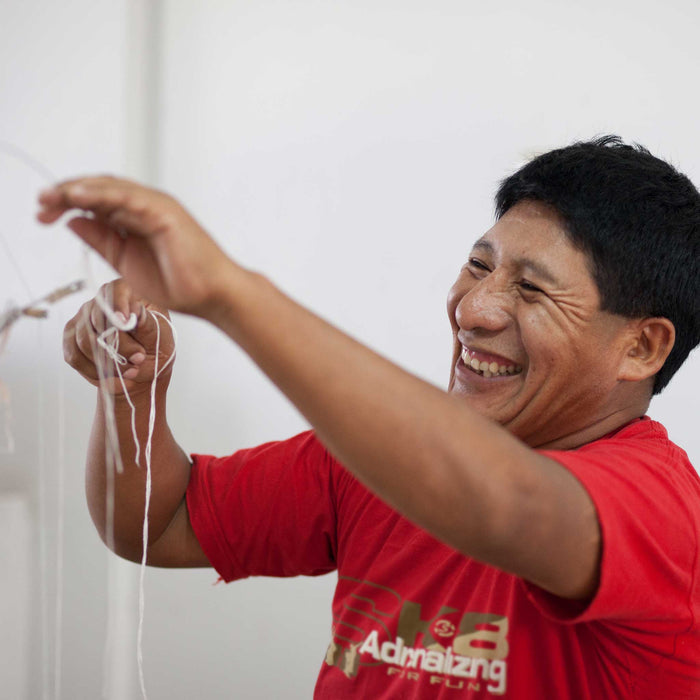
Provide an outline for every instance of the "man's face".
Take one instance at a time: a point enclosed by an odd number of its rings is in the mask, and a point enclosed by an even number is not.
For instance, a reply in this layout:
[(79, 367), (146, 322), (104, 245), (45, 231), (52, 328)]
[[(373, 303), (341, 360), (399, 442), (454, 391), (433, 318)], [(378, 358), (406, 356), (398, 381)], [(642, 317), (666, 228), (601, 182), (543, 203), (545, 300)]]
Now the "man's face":
[(576, 444), (575, 435), (616, 412), (618, 370), (624, 351), (623, 342), (627, 319), (599, 310), (600, 296), (587, 264), (587, 257), (570, 243), (557, 212), (540, 202), (524, 201), (514, 206), (475, 244), (448, 297), (448, 311), (454, 334), (454, 353), (449, 388), (450, 393), (467, 399), (471, 407), (500, 423), (534, 448), (556, 443), (568, 446)]

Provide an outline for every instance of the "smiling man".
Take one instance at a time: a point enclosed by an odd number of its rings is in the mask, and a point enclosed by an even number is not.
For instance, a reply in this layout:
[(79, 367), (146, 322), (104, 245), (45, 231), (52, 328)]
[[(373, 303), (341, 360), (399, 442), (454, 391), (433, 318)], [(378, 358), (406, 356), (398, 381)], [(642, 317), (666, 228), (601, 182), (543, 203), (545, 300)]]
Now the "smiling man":
[[(497, 194), (497, 223), (476, 242), (449, 295), (448, 310), (455, 341), (447, 393), (413, 377), (294, 303), (264, 278), (228, 259), (189, 214), (167, 195), (115, 178), (85, 178), (58, 185), (40, 196), (40, 220), (48, 224), (74, 207), (93, 213), (72, 220), (71, 229), (107, 258), (125, 278), (109, 286), (117, 312), (138, 314), (137, 328), (120, 334), (120, 351), (128, 360), (125, 385), (111, 381), (125, 472), (115, 476), (113, 533), (108, 526), (105, 417), (99, 401), (87, 463), (88, 502), (96, 527), (119, 555), (138, 561), (141, 556), (145, 474), (136, 461), (125, 387), (134, 403), (139, 437), (146, 438), (154, 370), (157, 318), (146, 313), (155, 305), (207, 318), (247, 352), (308, 419), (314, 431), (219, 458), (182, 453), (164, 420), (170, 367), (156, 378), (148, 561), (157, 566), (214, 566), (226, 582), (254, 575), (290, 576), (338, 571), (331, 640), (316, 687), (317, 698), (509, 697), (514, 698), (690, 698), (700, 694), (700, 480), (682, 450), (668, 440), (664, 427), (645, 416), (652, 395), (662, 389), (700, 339), (700, 196), (688, 179), (645, 151), (609, 138), (577, 144), (539, 156), (505, 181)], [(90, 301), (66, 327), (66, 360), (97, 385), (94, 338), (106, 323), (99, 305)], [(163, 329), (160, 353), (167, 358), (173, 342)]]

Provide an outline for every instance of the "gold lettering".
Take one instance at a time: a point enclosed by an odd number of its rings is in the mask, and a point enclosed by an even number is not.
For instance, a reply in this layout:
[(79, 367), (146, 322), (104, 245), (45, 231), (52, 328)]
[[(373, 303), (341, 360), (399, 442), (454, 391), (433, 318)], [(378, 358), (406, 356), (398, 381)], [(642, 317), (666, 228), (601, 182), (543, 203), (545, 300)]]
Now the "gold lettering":
[[(461, 620), (458, 635), (454, 638), (453, 651), (461, 655), (487, 659), (504, 659), (508, 655), (509, 645), (506, 638), (508, 631), (508, 617), (487, 613), (466, 613)], [(477, 627), (486, 625), (497, 628), (495, 630), (489, 629), (477, 629)]]
[(356, 676), (359, 668), (359, 656), (358, 652), (359, 644), (351, 644), (348, 648), (344, 648), (332, 641), (331, 641), (328, 648), (325, 659), (325, 663), (338, 668), (349, 678)]
[(341, 669), (347, 678), (353, 678), (357, 675), (359, 666), (359, 658), (358, 649), (361, 644), (357, 643), (355, 644), (351, 644), (345, 651), (343, 659), (343, 664)]
[(339, 653), (340, 649), (339, 645), (335, 644), (335, 642), (331, 641), (328, 647), (325, 659), (326, 664), (331, 666), (335, 666), (337, 660), (340, 655)]

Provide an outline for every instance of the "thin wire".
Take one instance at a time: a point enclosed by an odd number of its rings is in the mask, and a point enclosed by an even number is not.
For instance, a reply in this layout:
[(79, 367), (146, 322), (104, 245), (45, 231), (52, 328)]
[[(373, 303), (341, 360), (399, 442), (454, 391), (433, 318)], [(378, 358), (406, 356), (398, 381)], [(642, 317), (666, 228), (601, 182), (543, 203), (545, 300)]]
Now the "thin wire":
[[(46, 482), (47, 478), (45, 434), (42, 417), (42, 409), (44, 405), (44, 389), (40, 378), (37, 373), (38, 424), (37, 428), (39, 524), (40, 613), (42, 670), (41, 678), (42, 698), (48, 700), (50, 691), (49, 674), (49, 626), (47, 566), (47, 525)], [(65, 388), (60, 374), (59, 396), (58, 455), (59, 468), (57, 490), (58, 494), (56, 532), (56, 589), (54, 631), (54, 674), (53, 682), (54, 700), (59, 700), (61, 692), (63, 601), (64, 537), (65, 509)], [(59, 178), (46, 166), (23, 149), (13, 144), (0, 140), (0, 152), (20, 162), (48, 183), (53, 185)], [(0, 241), (7, 257), (30, 298), (35, 298), (31, 286), (14, 256), (5, 236), (0, 231)], [(83, 257), (88, 279), (94, 283), (87, 246), (83, 245)], [(8, 395), (5, 402), (6, 418), (10, 415), (10, 400)], [(7, 339), (7, 331), (0, 340), (0, 351)], [(8, 423), (6, 427), (11, 444), (12, 436)], [(41, 331), (39, 326), (39, 347), (41, 347)]]
[(11, 264), (21, 283), (24, 287), (29, 299), (35, 298), (35, 296), (29, 283), (17, 261), (13, 255), (10, 247), (2, 231), (0, 231), (0, 241)]
[[(165, 320), (171, 328), (176, 343), (175, 330), (171, 322), (162, 313), (148, 310), (157, 325), (157, 332), (154, 375), (151, 387), (151, 401), (146, 449), (146, 488), (144, 512), (143, 547), (139, 586), (139, 621), (137, 637), (137, 659), (142, 697), (147, 700), (144, 678), (142, 642), (143, 634), (145, 591), (144, 583), (147, 558), (148, 530), (148, 516), (151, 492), (151, 452), (155, 418), (155, 391), (157, 379), (174, 359), (175, 350), (164, 364), (158, 369), (160, 338), (160, 326), (157, 316)], [(114, 466), (120, 473), (123, 469), (119, 446), (112, 394), (107, 389), (108, 376), (101, 356), (90, 333), (89, 334), (98, 375), (99, 390), (105, 411), (106, 437), (105, 445), (107, 478), (106, 537), (108, 545), (114, 546)], [(43, 673), (42, 678), (42, 697), (47, 700), (49, 691), (48, 672), (48, 593), (46, 581), (46, 553), (45, 528), (40, 524), (45, 522), (45, 467), (43, 463), (45, 452), (43, 429), (39, 420), (38, 437), (39, 463), (42, 476), (39, 481), (40, 539), (41, 600)], [(55, 642), (54, 685), (55, 700), (59, 698), (61, 681), (60, 673), (63, 577), (64, 482), (62, 472), (59, 476), (59, 501), (57, 554), (59, 574), (57, 582), (57, 593), (54, 638)], [(18, 160), (51, 184), (59, 180), (45, 165), (17, 146), (0, 140), (0, 151)], [(115, 361), (116, 370), (132, 411), (132, 431), (138, 455), (140, 450), (135, 421), (135, 408), (128, 394), (122, 375), (119, 361)], [(12, 254), (5, 238), (0, 232), (0, 238), (10, 261), (30, 296), (34, 296), (28, 283)], [(83, 256), (88, 278), (92, 288), (96, 287), (92, 273), (88, 247), (83, 245)], [(62, 416), (59, 428), (59, 450), (65, 450), (65, 429)], [(105, 312), (113, 326), (119, 329), (118, 319), (109, 316), (110, 308)], [(41, 408), (43, 404), (43, 389), (39, 381), (38, 395)], [(86, 309), (83, 321), (89, 323)], [(131, 328), (135, 327), (134, 318), (130, 318)], [(105, 658), (109, 640), (105, 641)], [(108, 335), (101, 339), (106, 345)]]
[(33, 157), (29, 152), (11, 143), (0, 140), (0, 151), (11, 157), (14, 157), (36, 173), (42, 178), (51, 183), (58, 181), (56, 175), (46, 166), (41, 162)]
[(54, 632), (54, 700), (60, 700), (61, 694), (62, 666), (63, 596), (64, 572), (65, 486), (65, 389), (63, 372), (59, 372), (58, 381), (59, 408), (58, 423), (58, 452), (57, 499), (58, 503), (56, 529), (56, 594)]
[[(46, 524), (47, 520), (46, 505), (46, 483), (47, 478), (45, 440), (41, 410), (44, 404), (44, 393), (42, 383), (39, 378), (37, 395), (39, 403), (39, 424), (37, 430), (37, 442), (39, 469), (39, 518), (40, 534), (39, 538), (41, 591), (42, 667), (42, 697), (48, 700), (49, 694), (49, 621), (48, 600)], [(64, 426), (59, 421), (59, 479), (58, 486), (59, 498), (57, 520), (57, 575), (55, 609), (54, 650), (54, 700), (60, 697), (62, 603), (63, 591), (63, 540), (64, 518), (63, 506), (64, 476)], [(51, 170), (22, 149), (4, 141), (0, 141), (0, 151), (22, 163), (44, 180), (54, 184), (58, 179)], [(6, 254), (20, 281), (31, 298), (35, 296), (29, 283), (13, 254), (4, 236), (0, 232), (0, 239)], [(41, 331), (39, 327), (39, 347), (41, 347)]]
[[(42, 417), (42, 411), (44, 404), (44, 392), (40, 375), (37, 373), (38, 424), (37, 431), (37, 439), (39, 486), (38, 490), (39, 510), (39, 529), (40, 611), (42, 669), (41, 682), (43, 700), (49, 700), (49, 642), (48, 601), (47, 542), (46, 487), (45, 440)], [(38, 345), (41, 348), (41, 328), (37, 327)]]
[[(59, 180), (54, 173), (42, 163), (36, 159), (25, 150), (13, 144), (0, 140), (0, 152), (19, 161), (43, 179), (52, 184)], [(30, 298), (34, 296), (28, 283), (20, 267), (11, 252), (11, 250), (2, 232), (0, 232), (0, 239), (7, 255), (20, 280), (28, 293)]]

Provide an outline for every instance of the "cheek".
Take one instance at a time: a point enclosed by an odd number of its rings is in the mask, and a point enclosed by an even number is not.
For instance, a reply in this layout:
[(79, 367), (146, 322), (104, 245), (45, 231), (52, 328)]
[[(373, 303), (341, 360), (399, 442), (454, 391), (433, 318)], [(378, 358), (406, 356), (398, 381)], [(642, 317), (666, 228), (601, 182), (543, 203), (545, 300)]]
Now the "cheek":
[(520, 329), (524, 347), (529, 359), (530, 367), (538, 371), (552, 374), (557, 371), (562, 371), (567, 364), (574, 361), (575, 352), (565, 334), (546, 315), (534, 313), (525, 319), (520, 321)]

